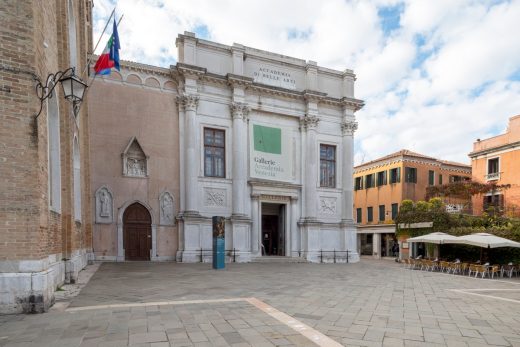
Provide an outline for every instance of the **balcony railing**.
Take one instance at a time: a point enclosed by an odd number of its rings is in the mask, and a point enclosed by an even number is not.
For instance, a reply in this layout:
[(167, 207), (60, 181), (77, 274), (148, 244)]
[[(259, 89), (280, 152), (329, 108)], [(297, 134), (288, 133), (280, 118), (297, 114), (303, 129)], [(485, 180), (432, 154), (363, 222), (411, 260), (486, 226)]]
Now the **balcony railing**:
[(494, 173), (490, 173), (486, 175), (485, 176), (487, 181), (495, 180), (499, 180), (500, 178), (500, 172), (496, 172)]

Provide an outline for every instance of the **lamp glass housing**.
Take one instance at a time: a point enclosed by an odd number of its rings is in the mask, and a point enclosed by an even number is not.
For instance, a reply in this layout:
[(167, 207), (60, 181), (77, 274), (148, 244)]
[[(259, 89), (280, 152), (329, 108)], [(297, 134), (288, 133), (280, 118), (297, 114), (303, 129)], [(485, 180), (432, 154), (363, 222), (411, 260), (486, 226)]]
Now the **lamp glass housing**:
[(63, 77), (60, 80), (63, 90), (65, 98), (70, 101), (75, 102), (80, 102), (83, 100), (83, 96), (88, 85), (85, 83), (78, 77), (74, 74), (71, 75)]

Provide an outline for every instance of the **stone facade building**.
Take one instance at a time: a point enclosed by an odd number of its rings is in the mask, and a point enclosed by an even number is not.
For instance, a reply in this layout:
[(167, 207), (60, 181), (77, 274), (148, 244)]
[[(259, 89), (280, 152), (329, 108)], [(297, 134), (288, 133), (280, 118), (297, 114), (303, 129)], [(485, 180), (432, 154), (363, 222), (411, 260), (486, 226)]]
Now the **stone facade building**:
[[(321, 251), (342, 251), (343, 261), (349, 251), (349, 261), (357, 261), (355, 225), (352, 216), (352, 174), (353, 136), (357, 126), (354, 113), (363, 106), (362, 101), (354, 98), (355, 75), (349, 70), (342, 72), (320, 67), (315, 63), (238, 45), (228, 46), (200, 39), (188, 32), (177, 37), (178, 63), (168, 70), (124, 61), (121, 73), (96, 81), (92, 89), (89, 107), (92, 142), (92, 193), (95, 201), (94, 251), (97, 259), (114, 260), (135, 259), (135, 250), (141, 249), (145, 259), (189, 262), (210, 261), (212, 245), (211, 217), (217, 215), (226, 217), (226, 249), (241, 263), (263, 256), (301, 257), (317, 262)], [(126, 210), (136, 204), (142, 212), (139, 227), (146, 236), (139, 236), (133, 225), (136, 221), (126, 221)], [(166, 223), (162, 216), (165, 195), (169, 209)]]
[(520, 216), (520, 115), (509, 118), (509, 124), (505, 133), (500, 135), (474, 142), (473, 146), (473, 150), (469, 155), (472, 161), (473, 179), (478, 182), (487, 183), (495, 183), (498, 185), (504, 185), (509, 184), (511, 187), (502, 191), (496, 191), (487, 193), (483, 195), (473, 195), (473, 213), (479, 215), (489, 208), (492, 207), (507, 215), (516, 217)]
[[(392, 245), (396, 242), (394, 221), (398, 213), (401, 201), (407, 199), (414, 201), (425, 200), (427, 186), (440, 185), (461, 180), (467, 180), (471, 178), (471, 166), (465, 164), (441, 160), (407, 150), (402, 150), (354, 167), (354, 211), (358, 227), (358, 247), (361, 254), (372, 255), (377, 258), (384, 256), (392, 256)], [(470, 203), (459, 199), (445, 200), (446, 208), (451, 212), (460, 212)], [(401, 254), (407, 254), (408, 249), (401, 247)]]
[(86, 265), (91, 247), (92, 234), (89, 189), (90, 180), (88, 138), (87, 106), (84, 102), (78, 111), (74, 112), (72, 104), (64, 99), (59, 81), (51, 96), (41, 104), (34, 88), (40, 80), (43, 86), (52, 88), (48, 75), (75, 66), (77, 75), (86, 80), (87, 51), (91, 50), (91, 1), (67, 0), (51, 1), (7, 0), (0, 3), (0, 228), (0, 313), (39, 312), (47, 310), (54, 300), (54, 290), (65, 282), (74, 282), (80, 269)]
[(247, 261), (263, 255), (302, 257), (317, 262), (321, 251), (350, 251), (350, 261), (357, 261), (356, 231), (352, 216), (352, 198), (353, 136), (357, 126), (354, 114), (364, 103), (354, 98), (354, 86), (355, 76), (350, 69), (342, 72), (320, 67), (314, 62), (289, 57), (236, 44), (228, 46), (196, 38), (191, 32), (177, 37), (178, 63), (172, 70), (172, 76), (178, 80), (179, 105), (180, 189), (179, 237), (178, 261), (189, 262), (200, 261), (201, 250), (210, 250), (212, 245), (211, 216), (218, 215), (226, 217), (226, 249), (235, 251), (238, 261)]

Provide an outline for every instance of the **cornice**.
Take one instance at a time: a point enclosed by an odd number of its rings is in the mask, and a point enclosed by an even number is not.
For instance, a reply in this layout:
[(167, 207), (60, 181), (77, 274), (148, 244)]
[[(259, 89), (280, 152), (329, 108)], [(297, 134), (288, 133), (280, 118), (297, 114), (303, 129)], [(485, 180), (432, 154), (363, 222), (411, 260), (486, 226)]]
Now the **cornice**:
[(520, 141), (510, 143), (506, 144), (485, 149), (477, 151), (470, 152), (468, 155), (472, 159), (482, 155), (485, 155), (504, 150), (511, 149), (515, 148), (520, 146)]
[(181, 63), (177, 63), (176, 68), (177, 66), (177, 70), (181, 75), (186, 76), (195, 77), (199, 78), (203, 76), (207, 73), (207, 69), (198, 66), (187, 64)]
[(354, 109), (354, 111), (359, 111), (365, 105), (363, 100), (352, 98), (347, 97), (343, 97), (342, 99), (341, 97), (341, 102), (344, 107), (349, 107)]
[(327, 96), (327, 94), (322, 92), (310, 90), (305, 90), (301, 93), (303, 93), (303, 98), (308, 102), (318, 102), (320, 101)]
[(232, 86), (242, 86), (247, 87), (253, 84), (253, 78), (247, 77), (245, 76), (228, 73), (226, 76), (229, 85)]

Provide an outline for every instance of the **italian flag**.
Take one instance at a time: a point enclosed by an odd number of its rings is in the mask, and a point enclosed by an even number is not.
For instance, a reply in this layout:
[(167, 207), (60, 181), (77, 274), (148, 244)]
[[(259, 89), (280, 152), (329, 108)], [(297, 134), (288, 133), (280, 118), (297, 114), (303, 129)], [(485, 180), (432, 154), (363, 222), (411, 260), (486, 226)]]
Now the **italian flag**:
[(117, 26), (114, 17), (113, 28), (113, 32), (102, 54), (101, 54), (94, 67), (95, 73), (97, 75), (106, 75), (110, 74), (112, 67), (120, 71), (119, 54), (120, 44), (118, 35)]

